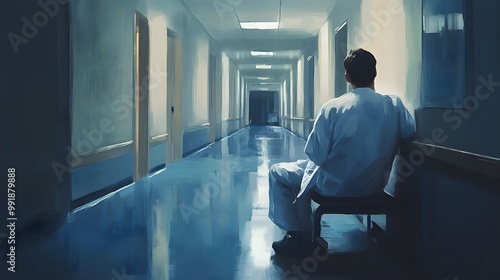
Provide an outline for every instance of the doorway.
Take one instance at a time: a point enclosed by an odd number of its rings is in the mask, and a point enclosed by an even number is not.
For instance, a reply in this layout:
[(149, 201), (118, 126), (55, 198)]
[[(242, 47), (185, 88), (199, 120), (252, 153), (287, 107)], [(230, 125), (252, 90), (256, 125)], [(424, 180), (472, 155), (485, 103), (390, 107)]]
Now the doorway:
[[(278, 96), (278, 92), (272, 91), (251, 91), (249, 98), (249, 113), (250, 125), (255, 126), (274, 125), (278, 125), (279, 122), (278, 117), (279, 112), (275, 107), (275, 101), (276, 97)], [(278, 106), (279, 101), (276, 104)]]
[(167, 33), (167, 113), (167, 164), (178, 160), (182, 158), (182, 151), (183, 147), (182, 142), (183, 137), (182, 118), (183, 111), (182, 80), (182, 41), (179, 35), (168, 28)]
[(149, 168), (149, 80), (148, 74), (149, 66), (149, 32), (148, 21), (146, 17), (138, 12), (135, 13), (135, 31), (134, 54), (134, 142), (134, 179), (137, 180), (147, 175)]

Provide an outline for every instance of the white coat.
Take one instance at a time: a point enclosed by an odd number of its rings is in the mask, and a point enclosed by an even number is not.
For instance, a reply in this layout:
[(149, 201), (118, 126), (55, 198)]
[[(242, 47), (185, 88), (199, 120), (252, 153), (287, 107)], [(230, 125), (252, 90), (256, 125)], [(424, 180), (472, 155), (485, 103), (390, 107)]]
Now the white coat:
[(401, 142), (411, 139), (415, 134), (415, 121), (403, 104), (400, 98), (395, 96), (382, 95), (369, 88), (359, 88), (338, 98), (330, 100), (321, 108), (305, 146), (305, 152), (310, 159), (291, 163), (280, 163), (272, 166), (269, 173), (270, 196), (269, 218), (282, 229), (288, 231), (312, 231), (311, 202), (309, 193), (312, 189), (325, 196), (352, 197), (369, 195), (382, 192)]

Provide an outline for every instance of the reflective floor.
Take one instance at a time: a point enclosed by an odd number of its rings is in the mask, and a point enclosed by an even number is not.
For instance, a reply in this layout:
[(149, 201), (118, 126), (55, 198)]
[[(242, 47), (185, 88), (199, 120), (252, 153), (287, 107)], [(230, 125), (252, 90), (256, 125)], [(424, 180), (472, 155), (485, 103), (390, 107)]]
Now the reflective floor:
[(305, 157), (303, 150), (305, 142), (284, 129), (275, 127), (254, 127), (245, 129), (185, 159), (170, 165), (165, 169), (107, 196), (91, 205), (87, 205), (70, 213), (64, 226), (43, 243), (19, 252), (15, 274), (0, 275), (1, 279), (109, 279), (113, 280), (168, 279), (354, 279), (412, 279), (411, 274), (389, 259), (379, 248), (368, 242), (361, 223), (353, 216), (332, 215), (325, 217), (323, 234), (329, 245), (330, 257), (326, 260), (315, 255), (305, 259), (289, 259), (275, 256), (270, 243), (281, 238), (284, 233), (273, 225), (267, 217), (268, 203), (268, 169), (274, 163), (282, 161), (293, 161)]

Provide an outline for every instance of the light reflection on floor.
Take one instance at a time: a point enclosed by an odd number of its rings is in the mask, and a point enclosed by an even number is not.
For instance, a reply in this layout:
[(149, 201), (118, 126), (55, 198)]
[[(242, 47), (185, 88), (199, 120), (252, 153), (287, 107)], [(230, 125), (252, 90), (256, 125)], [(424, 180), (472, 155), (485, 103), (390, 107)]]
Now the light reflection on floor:
[[(296, 265), (301, 266), (303, 261), (276, 257), (271, 247), (272, 242), (282, 238), (284, 232), (275, 227), (267, 217), (268, 205), (268, 168), (276, 162), (297, 160), (305, 157), (303, 151), (304, 141), (284, 129), (275, 127), (254, 127), (245, 129), (222, 141), (218, 142), (190, 157), (170, 165), (163, 171), (143, 179), (95, 204), (69, 214), (66, 224), (57, 232), (42, 243), (20, 252), (18, 258), (18, 272), (14, 278), (6, 278), (0, 273), (0, 279), (110, 279), (114, 280), (167, 279), (302, 279), (293, 274), (288, 274)], [(349, 257), (335, 256), (321, 264), (317, 270), (307, 274), (307, 279), (410, 279), (378, 251), (370, 250), (368, 254), (355, 252), (366, 251), (369, 245), (356, 219), (351, 216), (327, 216), (324, 233), (332, 252), (354, 252)]]

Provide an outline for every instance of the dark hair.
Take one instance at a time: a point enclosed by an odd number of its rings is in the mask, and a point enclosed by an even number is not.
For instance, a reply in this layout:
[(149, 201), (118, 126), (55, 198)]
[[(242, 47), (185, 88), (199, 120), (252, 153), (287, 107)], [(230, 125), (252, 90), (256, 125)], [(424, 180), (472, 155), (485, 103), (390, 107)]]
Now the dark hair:
[(360, 49), (351, 50), (349, 54), (346, 58), (343, 63), (345, 69), (348, 75), (350, 76), (352, 84), (359, 87), (366, 87), (370, 85), (374, 80), (377, 75), (376, 66), (377, 61), (373, 55), (369, 52), (365, 50), (360, 48)]

